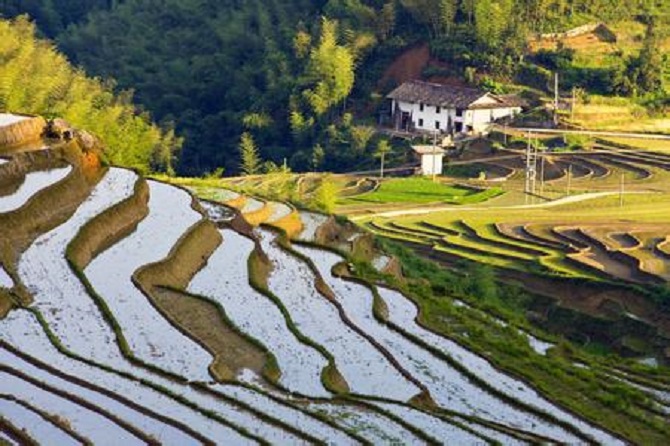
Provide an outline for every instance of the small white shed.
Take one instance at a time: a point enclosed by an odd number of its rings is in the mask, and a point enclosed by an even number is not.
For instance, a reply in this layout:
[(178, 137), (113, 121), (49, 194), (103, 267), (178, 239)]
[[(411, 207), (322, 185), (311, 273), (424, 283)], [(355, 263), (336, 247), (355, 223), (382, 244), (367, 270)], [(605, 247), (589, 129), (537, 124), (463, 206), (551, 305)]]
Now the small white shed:
[(443, 171), (443, 161), (446, 151), (439, 147), (430, 145), (419, 145), (417, 146), (411, 146), (414, 152), (421, 161), (420, 175), (441, 175)]

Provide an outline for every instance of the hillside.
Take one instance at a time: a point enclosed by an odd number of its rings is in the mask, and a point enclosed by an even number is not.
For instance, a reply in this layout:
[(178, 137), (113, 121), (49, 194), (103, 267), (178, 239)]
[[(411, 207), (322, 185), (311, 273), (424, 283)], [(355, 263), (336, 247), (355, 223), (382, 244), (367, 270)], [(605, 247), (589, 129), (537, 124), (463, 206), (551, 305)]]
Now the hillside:
[[(377, 140), (365, 137), (384, 105), (382, 98), (399, 79), (384, 74), (399, 69), (397, 58), (418, 43), (434, 62), (426, 67), (411, 67), (406, 73), (427, 78), (465, 83), (496, 91), (526, 91), (533, 102), (544, 95), (552, 95), (554, 70), (561, 72), (561, 91), (568, 97), (575, 86), (586, 95), (624, 96), (630, 110), (652, 116), (667, 114), (667, 62), (663, 57), (668, 37), (667, 0), (651, 2), (565, 1), (441, 0), (286, 2), (208, 2), (200, 0), (163, 0), (152, 6), (137, 0), (118, 2), (81, 2), (77, 0), (56, 0), (36, 6), (31, 2), (3, 2), (0, 12), (11, 16), (25, 11), (37, 19), (38, 26), (56, 39), (59, 48), (91, 74), (115, 80), (120, 88), (136, 92), (135, 101), (167, 129), (174, 127), (185, 140), (176, 168), (181, 174), (198, 175), (221, 168), (229, 175), (239, 172), (239, 136), (249, 131), (258, 145), (262, 158), (280, 166), (285, 159), (292, 170), (311, 171), (315, 155), (324, 170), (343, 171), (368, 167)], [(617, 43), (594, 41), (535, 44), (538, 35), (561, 33), (581, 25), (603, 22), (617, 35)], [(330, 84), (326, 73), (338, 74)], [(326, 30), (332, 34), (330, 40), (324, 39)], [(587, 122), (581, 115), (575, 124)]]
[(174, 155), (182, 141), (169, 129), (161, 129), (150, 120), (146, 114), (140, 114), (132, 102), (132, 95), (128, 92), (116, 92), (111, 82), (88, 77), (80, 70), (72, 66), (64, 56), (56, 50), (51, 42), (36, 37), (35, 25), (29, 22), (25, 16), (11, 21), (0, 19), (0, 98), (0, 112), (10, 111), (44, 116), (49, 119), (60, 118), (79, 128), (85, 129), (101, 140), (105, 148), (105, 159), (110, 162), (139, 169), (145, 172), (152, 170), (170, 171)]
[[(294, 211), (290, 206), (256, 200), (218, 189), (221, 199), (242, 209), (196, 199), (184, 189), (144, 178), (129, 169), (103, 167), (75, 143), (52, 143), (44, 150), (34, 151), (28, 146), (2, 149), (0, 209), (2, 252), (0, 342), (1, 406), (0, 433), (10, 443), (104, 443), (111, 438), (132, 444), (295, 443), (490, 443), (519, 444), (547, 440), (572, 443), (622, 444), (622, 439), (654, 444), (669, 436), (667, 420), (658, 413), (667, 410), (668, 377), (623, 363), (608, 363), (577, 351), (485, 313), (453, 297), (426, 294), (412, 278), (366, 280), (360, 253), (380, 255), (368, 236), (325, 215)], [(434, 323), (448, 317), (461, 334)], [(0, 134), (18, 124), (7, 121)], [(349, 232), (345, 245), (336, 240)], [(281, 228), (291, 228), (291, 240)]]
[[(176, 184), (187, 186), (202, 197), (225, 201), (238, 208), (245, 204), (237, 195), (219, 194), (220, 187), (275, 200), (288, 200), (301, 207), (311, 207), (347, 216), (360, 226), (386, 240), (400, 241), (421, 255), (447, 267), (451, 283), (447, 289), (457, 294), (463, 290), (457, 275), (469, 276), (476, 264), (492, 269), (491, 283), (484, 293), (491, 298), (480, 301), (497, 312), (525, 320), (585, 346), (640, 359), (653, 357), (667, 362), (670, 343), (667, 289), (669, 260), (665, 253), (669, 229), (666, 225), (670, 140), (600, 139), (583, 142), (588, 149), (539, 150), (538, 177), (534, 194), (525, 194), (526, 141), (508, 136), (508, 148), (494, 148), (482, 139), (463, 152), (451, 152), (446, 159), (446, 173), (436, 181), (414, 177), (379, 178), (379, 171), (346, 175), (280, 173), (224, 179), (168, 179)], [(542, 144), (553, 145), (562, 138), (545, 138)], [(394, 175), (405, 175), (413, 170), (411, 164)]]
[[(670, 440), (670, 129), (670, 30), (667, 0), (620, 2), (605, 0), (330, 0), (212, 1), (208, 0), (0, 1), (0, 37), (0, 444), (510, 444), (667, 444)], [(497, 126), (486, 137), (472, 136), (445, 150), (444, 175), (419, 178), (410, 146), (427, 137), (399, 135), (383, 128), (386, 93), (404, 79), (419, 78), (522, 96), (531, 110), (516, 123), (544, 127), (552, 117), (554, 72), (560, 73), (558, 131)], [(564, 131), (563, 127), (663, 133), (667, 135), (599, 134)]]

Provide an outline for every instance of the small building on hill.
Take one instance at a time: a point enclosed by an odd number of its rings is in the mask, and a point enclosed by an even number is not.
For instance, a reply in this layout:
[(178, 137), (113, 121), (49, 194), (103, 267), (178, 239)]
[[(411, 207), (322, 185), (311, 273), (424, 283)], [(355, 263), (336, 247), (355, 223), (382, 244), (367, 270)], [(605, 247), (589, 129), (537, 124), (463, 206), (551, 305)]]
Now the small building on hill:
[(432, 133), (436, 132), (451, 134), (469, 134), (486, 133), (493, 122), (501, 118), (512, 117), (521, 112), (521, 101), (517, 97), (496, 95), (477, 89), (432, 83), (415, 80), (404, 83), (388, 94), (387, 98), (391, 100), (391, 110), (393, 126), (397, 131), (420, 131)]
[(412, 146), (413, 151), (421, 163), (417, 173), (421, 175), (440, 175), (443, 173), (443, 169), (445, 150), (437, 146), (423, 145)]

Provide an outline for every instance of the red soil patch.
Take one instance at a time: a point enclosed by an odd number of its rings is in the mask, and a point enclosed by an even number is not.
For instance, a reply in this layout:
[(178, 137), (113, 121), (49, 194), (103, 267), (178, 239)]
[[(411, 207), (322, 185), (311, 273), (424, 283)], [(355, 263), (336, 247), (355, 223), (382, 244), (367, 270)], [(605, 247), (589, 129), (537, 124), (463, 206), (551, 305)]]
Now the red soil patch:
[[(446, 62), (431, 58), (430, 49), (427, 43), (422, 43), (409, 48), (400, 54), (389, 66), (385, 71), (379, 84), (380, 88), (384, 89), (390, 84), (398, 85), (409, 80), (420, 79), (424, 79), (423, 75), (423, 71), (429, 66), (447, 71), (451, 68)], [(424, 80), (432, 82), (449, 85), (462, 86), (466, 85), (461, 77), (445, 76), (432, 76)]]
[(391, 82), (399, 84), (414, 79), (421, 79), (423, 71), (430, 61), (430, 51), (428, 44), (422, 44), (412, 47), (406, 50), (392, 62), (383, 75), (379, 85), (385, 85)]

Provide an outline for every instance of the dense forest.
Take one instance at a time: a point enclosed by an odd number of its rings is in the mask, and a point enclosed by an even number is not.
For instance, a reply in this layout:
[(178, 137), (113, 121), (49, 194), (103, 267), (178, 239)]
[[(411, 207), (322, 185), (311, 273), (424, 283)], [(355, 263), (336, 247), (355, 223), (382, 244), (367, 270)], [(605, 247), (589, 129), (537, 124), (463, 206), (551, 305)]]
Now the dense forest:
[[(364, 166), (377, 144), (371, 127), (389, 86), (378, 83), (386, 66), (403, 50), (420, 42), (428, 43), (433, 57), (445, 62), (447, 73), (492, 90), (504, 90), (511, 83), (546, 90), (552, 70), (562, 71), (568, 88), (576, 85), (600, 94), (642, 97), (655, 104), (667, 104), (667, 56), (662, 53), (658, 43), (668, 32), (669, 0), (639, 0), (627, 2), (608, 0), (274, 0), (226, 1), (202, 0), (0, 0), (0, 13), (9, 16), (26, 13), (35, 19), (44, 36), (54, 38), (65, 55), (92, 75), (115, 79), (118, 90), (132, 90), (139, 110), (150, 114), (163, 129), (174, 129), (185, 140), (176, 169), (183, 174), (202, 174), (223, 167), (228, 175), (240, 170), (240, 136), (245, 135), (244, 145), (258, 146), (261, 158), (275, 162), (266, 165), (270, 170), (285, 160), (293, 169), (341, 169)], [(640, 54), (619, 57), (608, 67), (575, 67), (569, 50), (544, 51), (531, 56), (528, 52), (528, 38), (539, 33), (556, 32), (594, 21), (616, 22), (626, 20), (644, 24), (646, 31)]]
[(172, 130), (163, 130), (151, 123), (147, 115), (138, 114), (130, 93), (122, 91), (115, 93), (114, 84), (87, 77), (82, 71), (71, 66), (64, 56), (56, 51), (51, 42), (35, 37), (35, 25), (22, 16), (11, 21), (0, 19), (0, 110), (37, 114), (49, 117), (61, 117), (77, 127), (91, 131), (102, 139), (107, 147), (106, 154), (110, 162), (139, 169), (143, 171), (156, 170), (171, 171), (172, 156), (181, 143)]

